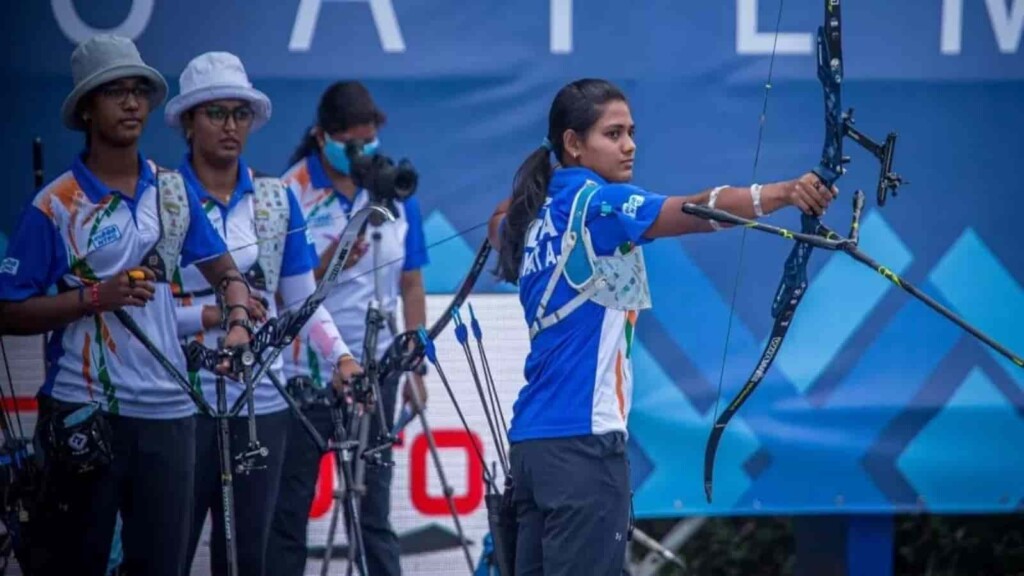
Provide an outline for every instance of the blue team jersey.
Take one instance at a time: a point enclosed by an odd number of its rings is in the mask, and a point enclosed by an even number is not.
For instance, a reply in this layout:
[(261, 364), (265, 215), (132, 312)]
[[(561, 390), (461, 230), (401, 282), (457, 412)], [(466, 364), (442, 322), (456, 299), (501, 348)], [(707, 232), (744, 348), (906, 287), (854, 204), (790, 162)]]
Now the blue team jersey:
[[(137, 187), (131, 196), (109, 189), (92, 174), (79, 157), (68, 170), (39, 192), (22, 214), (0, 269), (0, 300), (17, 302), (45, 294), (57, 283), (73, 287), (104, 280), (140, 264), (159, 239), (161, 232), (154, 165), (140, 155)], [(67, 402), (98, 402), (108, 412), (133, 417), (157, 419), (185, 417), (196, 412), (191, 399), (145, 349), (110, 312), (84, 317), (52, 332), (46, 348), (47, 373), (42, 393)], [(154, 298), (143, 307), (123, 308), (182, 373), (187, 369), (176, 331), (174, 307), (169, 284), (159, 283)], [(190, 222), (181, 252), (182, 265), (223, 254), (227, 248), (204, 214), (194, 193), (187, 193)]]
[[(637, 312), (616, 310), (588, 301), (556, 324), (543, 330), (532, 340), (524, 371), (526, 382), (516, 401), (509, 437), (514, 442), (532, 439), (576, 436), (626, 430), (632, 392), (630, 353)], [(566, 230), (574, 197), (588, 180), (601, 187), (592, 197), (587, 212), (586, 224), (597, 256), (611, 255), (624, 244), (640, 245), (647, 242), (643, 235), (657, 217), (666, 198), (629, 184), (608, 183), (593, 171), (583, 168), (564, 168), (553, 171), (546, 201), (528, 230), (520, 272), (519, 294), (528, 325), (534, 321), (539, 303), (561, 253), (562, 235)], [(562, 277), (558, 282), (547, 306), (548, 312), (556, 310), (573, 298), (577, 293)]]

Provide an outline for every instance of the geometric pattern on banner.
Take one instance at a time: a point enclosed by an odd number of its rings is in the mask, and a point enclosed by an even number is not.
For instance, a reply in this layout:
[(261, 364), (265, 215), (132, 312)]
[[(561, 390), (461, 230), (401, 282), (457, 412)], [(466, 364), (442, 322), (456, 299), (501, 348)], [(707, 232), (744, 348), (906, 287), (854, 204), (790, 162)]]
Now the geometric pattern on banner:
[[(813, 318), (813, 322), (793, 321), (775, 364), (801, 393), (806, 393), (838, 354), (843, 350), (847, 341), (864, 322), (882, 299), (894, 286), (880, 277), (877, 273), (850, 258), (841, 255), (830, 259), (814, 278), (800, 305), (800, 317), (805, 320)], [(861, 249), (889, 267), (897, 275), (903, 274), (913, 260), (909, 250), (876, 209), (866, 214), (862, 222)], [(827, 338), (821, 335), (821, 326), (827, 326)], [(762, 350), (766, 342), (762, 341), (758, 347)], [(814, 353), (800, 353), (814, 349)]]
[(423, 280), (425, 289), (428, 294), (439, 294), (452, 293), (457, 289), (473, 259), (474, 251), (461, 235), (436, 245), (432, 244), (449, 238), (458, 232), (440, 211), (434, 210), (423, 222), (426, 245), (430, 247), (428, 251), (430, 263), (422, 269)]
[[(981, 239), (975, 231), (968, 227), (930, 273), (929, 277), (941, 296), (959, 313), (971, 319), (974, 325), (1012, 350), (1024, 350), (1024, 332), (1021, 328), (1020, 319), (1024, 318), (1024, 290)], [(1024, 389), (1024, 373), (1010, 361), (997, 353), (989, 352)]]
[[(944, 406), (918, 433), (898, 458), (898, 467), (924, 504), (942, 499), (948, 502), (950, 495), (956, 495), (957, 501), (951, 503), (960, 511), (1001, 509), (1012, 513), (1024, 495), (1020, 476), (1005, 471), (1024, 469), (1024, 450), (1007, 448), (1007, 439), (1024, 438), (1024, 418), (984, 369), (974, 365), (957, 386), (954, 393)], [(961, 467), (963, 462), (977, 463), (982, 469), (972, 466), (969, 475), (952, 473), (936, 473), (936, 467), (954, 470)], [(984, 417), (978, 417), (977, 409), (985, 409)]]
[[(695, 409), (678, 387), (668, 384), (669, 379), (641, 342), (633, 346), (634, 392), (629, 424), (630, 435), (640, 446), (651, 466), (649, 473), (642, 479), (634, 475), (634, 504), (637, 514), (651, 515), (650, 511), (672, 509), (677, 515), (704, 503), (703, 483), (700, 468), (703, 463), (704, 447), (702, 442), (679, 442), (684, 438), (694, 440), (705, 438), (712, 424), (710, 412), (702, 415)], [(740, 470), (746, 460), (756, 453), (760, 446), (758, 438), (742, 421), (737, 420), (726, 430), (716, 470)], [(733, 502), (749, 488), (752, 480), (745, 474), (723, 474), (723, 481), (716, 483), (716, 498), (724, 502)]]
[[(457, 230), (440, 210), (434, 210), (423, 222), (425, 239), (429, 254), (430, 262), (422, 271), (426, 294), (451, 294), (459, 287), (473, 261), (478, 245), (471, 245), (466, 239), (470, 236), (459, 233), (467, 230)], [(478, 279), (473, 291), (480, 293), (517, 293), (517, 288), (509, 284), (495, 281), (492, 271), (495, 261), (493, 256), (484, 271)], [(482, 241), (482, 234), (474, 234), (473, 237), (480, 236)]]
[[(1012, 510), (1024, 503), (1024, 486), (1005, 471), (1023, 471), (1024, 463), (1007, 442), (992, 442), (1010, 430), (1024, 431), (1024, 381), (1019, 369), (872, 271), (841, 254), (831, 254), (815, 276), (773, 370), (725, 431), (716, 460), (714, 505), (704, 503), (702, 491), (703, 452), (713, 413), (706, 386), (717, 387), (729, 302), (676, 241), (659, 241), (644, 247), (656, 305), (640, 322), (658, 322), (657, 341), (647, 342), (642, 329), (635, 359), (636, 389), (630, 427), (637, 453), (646, 457), (642, 471), (634, 471), (635, 505), (640, 516), (663, 516), (731, 511), (834, 511), (852, 504), (859, 510), (921, 509)], [(920, 288), (1014, 351), (1024, 349), (1024, 334), (1015, 320), (1024, 317), (1024, 291), (974, 231), (967, 229), (931, 268)], [(900, 274), (910, 267), (914, 256), (876, 210), (865, 215), (862, 249)], [(754, 336), (737, 313), (733, 322), (721, 401), (726, 401), (747, 377), (765, 342)], [(998, 469), (935, 468), (947, 460), (936, 457), (952, 438), (960, 438), (965, 457), (982, 458)], [(669, 363), (688, 363), (699, 373), (688, 382), (669, 377)], [(834, 380), (825, 400), (810, 400), (823, 374)], [(870, 324), (872, 337), (852, 352), (845, 344)], [(837, 375), (828, 370), (841, 354), (849, 368)], [(990, 418), (966, 431), (964, 424)], [(977, 482), (976, 473), (985, 474), (986, 482)], [(896, 298), (898, 306), (880, 306)], [(970, 487), (972, 495), (957, 496)], [(878, 309), (891, 311), (878, 318)]]

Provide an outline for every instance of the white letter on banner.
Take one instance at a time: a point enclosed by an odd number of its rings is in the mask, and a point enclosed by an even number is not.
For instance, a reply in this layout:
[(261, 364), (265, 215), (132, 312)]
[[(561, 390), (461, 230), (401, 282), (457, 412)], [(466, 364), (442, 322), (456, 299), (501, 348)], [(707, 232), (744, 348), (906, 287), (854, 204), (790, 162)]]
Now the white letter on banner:
[(550, 0), (550, 52), (554, 54), (568, 54), (573, 52), (573, 0)]
[(759, 55), (770, 54), (774, 51), (781, 55), (808, 55), (814, 52), (814, 39), (811, 33), (779, 33), (776, 40), (776, 32), (758, 32), (758, 0), (737, 0), (736, 29), (736, 50), (738, 55)]
[[(1006, 6), (1006, 0), (985, 0), (989, 18), (1000, 52), (1006, 54), (1017, 53), (1024, 28), (1024, 0), (1013, 0), (1010, 6)], [(943, 0), (942, 13), (940, 51), (946, 55), (956, 55), (962, 52), (963, 19), (963, 0)]]
[[(385, 52), (394, 53), (405, 52), (406, 48), (400, 27), (391, 0), (334, 0), (348, 2), (364, 2), (369, 4), (374, 23), (380, 38), (382, 48)], [(312, 43), (315, 28), (322, 3), (329, 0), (300, 0), (289, 43), (289, 51), (296, 52), (308, 52)]]
[(946, 55), (954, 55), (961, 53), (962, 39), (962, 21), (963, 5), (962, 0), (943, 0), (941, 16), (941, 29), (940, 52)]
[(120, 35), (135, 40), (140, 36), (147, 26), (153, 12), (155, 0), (132, 0), (128, 15), (120, 24), (112, 28), (104, 29), (98, 29), (90, 26), (81, 19), (75, 8), (73, 0), (51, 0), (51, 7), (59, 27), (63, 34), (74, 44), (78, 44), (98, 34), (106, 33)]
[(1000, 52), (1006, 54), (1016, 53), (1024, 30), (1024, 0), (1013, 0), (1012, 6), (1006, 6), (1005, 0), (985, 0), (990, 19)]

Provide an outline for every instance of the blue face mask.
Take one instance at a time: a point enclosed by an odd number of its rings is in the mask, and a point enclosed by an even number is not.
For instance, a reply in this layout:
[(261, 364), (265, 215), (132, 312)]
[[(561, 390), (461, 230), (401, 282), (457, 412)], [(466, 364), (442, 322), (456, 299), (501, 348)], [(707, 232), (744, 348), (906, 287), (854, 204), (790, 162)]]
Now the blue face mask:
[[(336, 170), (344, 174), (350, 174), (351, 167), (349, 159), (346, 153), (345, 143), (336, 141), (325, 134), (325, 143), (323, 149), (324, 154), (329, 164)], [(375, 153), (380, 146), (379, 137), (362, 145), (362, 155), (371, 155)]]

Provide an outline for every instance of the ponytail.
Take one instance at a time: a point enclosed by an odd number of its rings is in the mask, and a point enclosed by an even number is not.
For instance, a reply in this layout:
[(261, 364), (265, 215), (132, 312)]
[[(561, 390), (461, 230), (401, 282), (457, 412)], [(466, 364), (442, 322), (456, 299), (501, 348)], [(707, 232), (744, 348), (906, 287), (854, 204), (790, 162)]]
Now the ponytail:
[(293, 166), (304, 158), (319, 150), (319, 145), (311, 127), (305, 133), (298, 146), (296, 147), (288, 161), (288, 167)]
[(518, 284), (520, 264), (522, 260), (526, 237), (527, 229), (536, 217), (546, 198), (553, 167), (550, 158), (551, 153), (547, 146), (542, 146), (529, 155), (519, 168), (514, 178), (511, 199), (501, 232), (501, 249), (499, 256), (497, 274), (501, 280), (514, 284)]
[(570, 130), (581, 136), (585, 135), (599, 119), (606, 103), (613, 101), (627, 101), (621, 90), (606, 80), (583, 78), (566, 85), (556, 94), (549, 111), (547, 135), (543, 145), (528, 156), (517, 171), (513, 181), (513, 189), (501, 232), (501, 247), (496, 274), (499, 279), (514, 284), (518, 284), (527, 231), (546, 199), (553, 168), (552, 155), (558, 163), (564, 163), (564, 134)]

